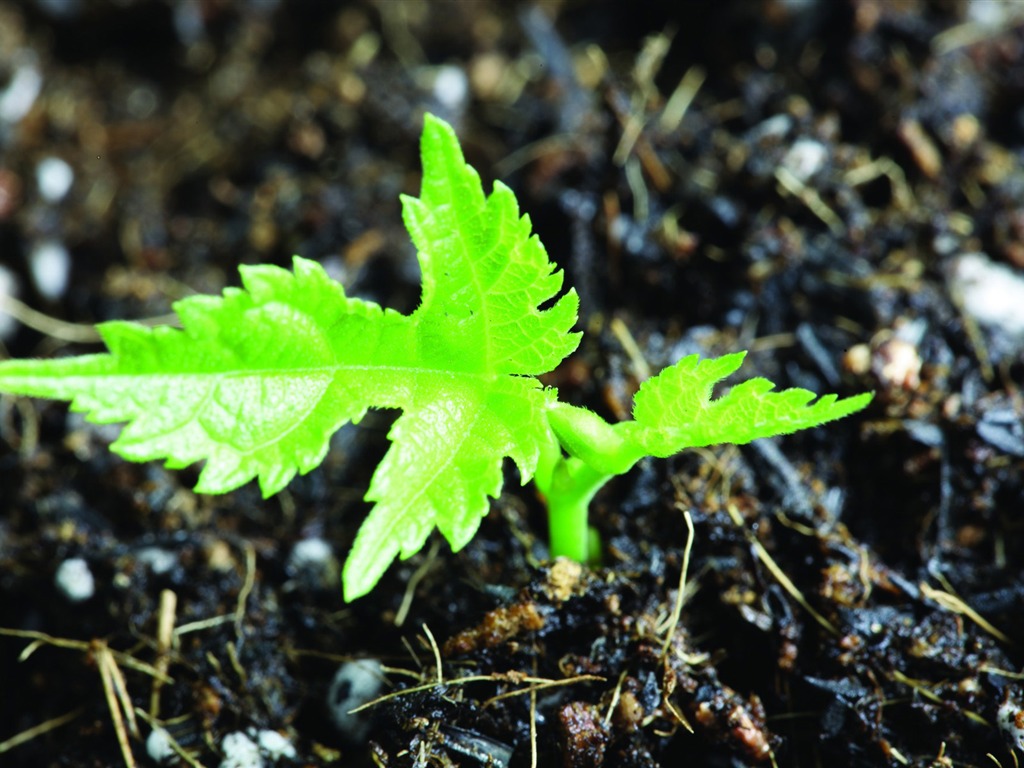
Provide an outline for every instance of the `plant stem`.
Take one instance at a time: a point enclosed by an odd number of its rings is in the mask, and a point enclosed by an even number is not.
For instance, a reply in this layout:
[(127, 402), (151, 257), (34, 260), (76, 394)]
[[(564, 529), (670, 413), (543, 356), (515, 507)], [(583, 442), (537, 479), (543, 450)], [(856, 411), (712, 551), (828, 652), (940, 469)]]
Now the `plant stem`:
[(589, 504), (599, 489), (615, 475), (600, 472), (578, 459), (571, 457), (562, 459), (553, 469), (550, 487), (542, 490), (546, 498), (549, 515), (550, 554), (552, 558), (563, 556), (585, 563), (591, 560), (591, 536), (588, 526), (588, 516)]

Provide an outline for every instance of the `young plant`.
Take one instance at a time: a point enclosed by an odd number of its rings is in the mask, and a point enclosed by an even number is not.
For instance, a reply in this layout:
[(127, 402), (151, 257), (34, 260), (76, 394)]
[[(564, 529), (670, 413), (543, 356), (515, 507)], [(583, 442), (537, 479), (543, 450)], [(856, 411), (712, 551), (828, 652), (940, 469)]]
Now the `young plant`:
[(429, 114), (425, 119), (421, 149), (424, 168), (421, 197), (402, 196), (404, 221), (416, 246), (422, 274), (422, 303), (408, 316), (350, 296), (315, 262), (295, 257), (292, 272), (273, 266), (241, 266), (242, 288), (226, 288), (221, 296), (194, 296), (174, 303), (181, 329), (109, 321), (98, 327), (108, 353), (47, 360), (13, 360), (0, 363), (1, 392), (67, 400), (96, 423), (128, 422), (111, 449), (131, 461), (162, 459), (173, 469), (206, 460), (195, 490), (222, 494), (256, 478), (265, 497), (282, 489), (296, 473), (307, 473), (324, 459), (331, 435), (348, 421), (357, 422), (370, 407), (402, 409), (388, 436), (393, 443), (373, 476), (365, 499), (376, 503), (359, 531), (343, 571), (344, 597), (349, 601), (370, 591), (396, 556), (406, 558), (418, 551), (436, 526), (456, 551), (469, 542), (502, 486), (504, 457), (513, 459), (524, 483), (534, 478), (550, 509), (551, 554), (587, 560), (590, 552), (586, 510), (597, 489), (647, 455), (666, 457), (688, 447), (750, 440), (811, 427), (864, 408), (870, 393), (840, 400), (797, 389), (776, 392), (766, 379), (753, 379), (712, 400), (712, 385), (739, 368), (743, 352), (716, 359), (686, 358), (644, 383), (635, 397), (634, 420), (612, 425), (588, 410), (559, 402), (555, 389), (542, 387), (535, 376), (552, 370), (578, 345), (576, 293), (561, 293), (562, 281), (509, 188), (497, 181), (486, 197), (476, 172), (465, 163), (453, 128)]

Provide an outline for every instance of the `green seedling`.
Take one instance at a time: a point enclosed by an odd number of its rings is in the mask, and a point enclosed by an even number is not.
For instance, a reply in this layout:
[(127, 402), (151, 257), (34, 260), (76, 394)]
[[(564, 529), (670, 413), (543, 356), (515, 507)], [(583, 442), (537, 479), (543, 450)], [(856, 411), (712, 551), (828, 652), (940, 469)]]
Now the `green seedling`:
[(162, 459), (172, 469), (205, 460), (196, 491), (222, 494), (256, 478), (265, 497), (282, 489), (296, 473), (307, 473), (324, 459), (331, 435), (348, 421), (357, 422), (369, 408), (402, 409), (389, 434), (392, 445), (372, 478), (366, 499), (375, 503), (355, 540), (343, 572), (344, 597), (349, 601), (371, 590), (396, 556), (404, 559), (419, 551), (436, 526), (456, 551), (468, 543), (503, 485), (502, 460), (512, 458), (524, 483), (533, 478), (549, 508), (551, 553), (585, 561), (592, 555), (586, 510), (595, 493), (614, 476), (625, 473), (643, 456), (667, 457), (689, 447), (743, 442), (815, 426), (853, 413), (868, 404), (870, 393), (839, 400), (798, 389), (776, 392), (766, 379), (751, 379), (712, 400), (712, 385), (740, 368), (744, 352), (715, 359), (685, 358), (642, 384), (635, 397), (633, 420), (612, 425), (591, 411), (557, 401), (557, 392), (537, 381), (577, 348), (577, 295), (562, 291), (562, 280), (509, 188), (497, 181), (487, 197), (475, 171), (466, 164), (452, 127), (428, 114), (422, 136), (423, 179), (421, 197), (402, 197), (404, 221), (417, 248), (422, 275), (422, 303), (408, 316), (350, 296), (315, 262), (295, 257), (292, 271), (273, 266), (241, 266), (242, 288), (226, 288), (221, 296), (195, 296), (174, 303), (181, 329), (111, 321), (97, 327), (109, 353), (47, 360), (13, 360), (0, 363), (1, 392), (67, 400), (96, 423), (127, 422), (111, 449), (131, 461)]

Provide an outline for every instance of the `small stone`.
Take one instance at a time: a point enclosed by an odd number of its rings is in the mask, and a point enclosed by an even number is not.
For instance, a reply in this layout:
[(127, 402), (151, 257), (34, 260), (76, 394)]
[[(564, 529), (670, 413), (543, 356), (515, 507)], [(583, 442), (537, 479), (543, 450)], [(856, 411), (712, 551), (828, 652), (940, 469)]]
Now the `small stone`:
[(249, 736), (241, 732), (234, 732), (225, 736), (221, 743), (221, 748), (224, 758), (220, 764), (220, 768), (263, 768), (264, 762), (258, 746)]
[(284, 736), (276, 731), (265, 729), (257, 732), (252, 730), (250, 734), (255, 736), (258, 745), (263, 754), (271, 760), (276, 761), (281, 758), (296, 759), (298, 754), (291, 742)]
[(5, 341), (13, 336), (17, 328), (17, 321), (9, 314), (3, 310), (4, 298), (17, 298), (17, 279), (11, 271), (0, 265), (0, 340)]
[(326, 562), (330, 561), (333, 556), (331, 545), (323, 539), (318, 537), (312, 537), (297, 542), (293, 548), (288, 560), (288, 566), (297, 570), (312, 567), (320, 567)]
[(146, 749), (148, 754), (153, 761), (159, 763), (164, 763), (174, 758), (175, 753), (171, 745), (169, 733), (164, 728), (154, 728), (146, 739)]
[(17, 123), (29, 112), (36, 100), (42, 88), (43, 78), (40, 69), (33, 63), (24, 63), (15, 70), (7, 85), (0, 93), (0, 121), (13, 124)]
[(329, 716), (338, 730), (347, 741), (354, 743), (364, 743), (369, 730), (369, 723), (366, 712), (351, 713), (352, 710), (372, 700), (378, 696), (384, 680), (380, 662), (375, 659), (363, 659), (342, 664), (337, 670), (328, 692), (327, 704)]
[(65, 560), (58, 566), (55, 576), (55, 584), (68, 600), (74, 603), (82, 602), (91, 598), (95, 593), (95, 580), (86, 560), (76, 557)]
[(58, 157), (46, 157), (36, 165), (36, 181), (40, 193), (47, 202), (56, 203), (64, 198), (72, 186), (74, 179), (74, 173), (70, 165)]
[(994, 262), (984, 253), (966, 253), (953, 260), (948, 279), (951, 291), (955, 297), (959, 297), (964, 312), (989, 329), (1003, 332), (1009, 336), (1024, 339), (1024, 274), (1006, 265)]
[(36, 244), (29, 255), (29, 263), (31, 275), (38, 291), (46, 298), (50, 300), (57, 300), (63, 295), (67, 287), (71, 263), (70, 256), (65, 246), (60, 242), (53, 240), (45, 240)]
[(1000, 30), (1020, 19), (1021, 11), (1014, 3), (997, 0), (968, 0), (964, 14), (967, 21), (989, 30)]
[(446, 65), (437, 68), (433, 85), (433, 94), (440, 104), (454, 112), (460, 112), (464, 106), (469, 92), (469, 84), (467, 76), (461, 67)]
[(1011, 744), (1017, 749), (1024, 751), (1024, 709), (1017, 703), (1008, 698), (999, 708), (997, 716), (998, 725)]
[(301, 587), (307, 589), (336, 589), (339, 576), (340, 567), (330, 544), (322, 538), (315, 536), (298, 541), (293, 547), (287, 559), (286, 570), (292, 580), (289, 587)]
[(896, 336), (882, 341), (876, 348), (871, 367), (881, 383), (886, 386), (912, 391), (919, 387), (922, 362), (920, 355), (915, 345)]
[(870, 371), (872, 354), (869, 345), (862, 343), (853, 346), (843, 355), (843, 365), (846, 370), (857, 375), (862, 375)]
[(145, 565), (154, 575), (163, 575), (168, 573), (178, 564), (178, 557), (174, 552), (155, 546), (145, 547), (137, 551), (136, 558), (139, 563)]
[(825, 164), (828, 157), (828, 151), (825, 145), (817, 140), (803, 138), (796, 141), (787, 152), (782, 161), (782, 166), (801, 182), (805, 182), (815, 175)]

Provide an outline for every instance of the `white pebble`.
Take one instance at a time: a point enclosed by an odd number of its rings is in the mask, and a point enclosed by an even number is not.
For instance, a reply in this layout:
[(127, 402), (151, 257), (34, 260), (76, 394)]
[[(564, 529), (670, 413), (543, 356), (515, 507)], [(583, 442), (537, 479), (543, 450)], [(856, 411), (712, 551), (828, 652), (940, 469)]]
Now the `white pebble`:
[(75, 557), (65, 560), (58, 566), (55, 576), (55, 583), (57, 587), (71, 602), (77, 603), (90, 599), (95, 593), (95, 579), (85, 559)]
[(50, 300), (60, 299), (67, 287), (71, 263), (70, 256), (67, 250), (63, 244), (54, 240), (45, 240), (36, 244), (29, 255), (29, 266), (32, 277), (38, 291), (46, 298)]
[(173, 24), (179, 40), (184, 47), (188, 47), (201, 40), (205, 32), (202, 6), (198, 3), (185, 2), (173, 4)]
[(1021, 9), (1013, 3), (1002, 0), (969, 0), (966, 9), (965, 16), (967, 21), (980, 26), (988, 30), (998, 30), (1011, 25), (1021, 17)]
[(795, 177), (803, 183), (809, 179), (823, 167), (828, 156), (828, 151), (825, 145), (818, 141), (806, 138), (802, 138), (793, 143), (782, 160), (782, 165)]
[(369, 725), (365, 712), (350, 713), (350, 711), (378, 697), (383, 684), (383, 676), (380, 662), (374, 659), (363, 659), (342, 664), (337, 671), (329, 689), (327, 704), (330, 717), (341, 734), (349, 741), (355, 743), (363, 743), (368, 733)]
[(465, 72), (461, 67), (446, 65), (437, 68), (433, 85), (433, 95), (441, 105), (453, 111), (458, 111), (463, 108), (469, 91), (469, 83)]
[(749, 130), (747, 135), (750, 140), (755, 141), (759, 141), (767, 139), (774, 140), (781, 139), (790, 129), (794, 122), (793, 118), (784, 113), (780, 113), (764, 120)]
[(156, 575), (163, 575), (170, 572), (178, 563), (178, 557), (174, 552), (155, 546), (145, 547), (137, 551), (136, 556), (137, 561), (146, 566)]
[(11, 123), (18, 123), (32, 107), (42, 88), (43, 79), (40, 69), (33, 63), (24, 63), (15, 70), (6, 87), (0, 94), (0, 121)]
[(146, 740), (146, 750), (152, 760), (158, 763), (162, 763), (170, 760), (175, 756), (175, 752), (171, 746), (169, 733), (164, 729), (157, 727), (152, 730)]
[(997, 721), (1000, 728), (1016, 749), (1024, 750), (1024, 710), (1017, 704), (1009, 699), (1000, 706), (997, 715)]
[(960, 299), (963, 311), (984, 326), (1001, 331), (1009, 336), (1024, 338), (1024, 274), (1004, 264), (994, 262), (982, 253), (967, 253), (954, 259), (949, 274), (949, 283), (952, 293)]
[(60, 158), (51, 156), (44, 159), (36, 165), (36, 180), (40, 193), (45, 200), (52, 203), (58, 202), (64, 198), (70, 189), (74, 180), (74, 173), (70, 165)]
[(321, 538), (315, 536), (298, 541), (293, 547), (287, 559), (287, 571), (291, 579), (286, 586), (287, 590), (298, 589), (336, 589), (339, 576), (339, 564), (329, 543)]
[(17, 328), (17, 321), (9, 314), (4, 311), (3, 306), (5, 297), (17, 298), (18, 284), (16, 276), (4, 266), (0, 265), (0, 340), (7, 340), (11, 338)]
[(296, 759), (298, 754), (291, 742), (277, 731), (267, 729), (256, 732), (251, 731), (250, 735), (255, 735), (260, 750), (272, 761), (276, 761), (281, 758)]
[(296, 570), (310, 567), (318, 567), (331, 560), (333, 553), (330, 544), (320, 537), (312, 537), (297, 542), (293, 548), (288, 560), (288, 565)]
[(234, 732), (225, 736), (221, 743), (221, 748), (224, 758), (220, 764), (220, 768), (263, 768), (264, 762), (257, 745), (243, 732)]

